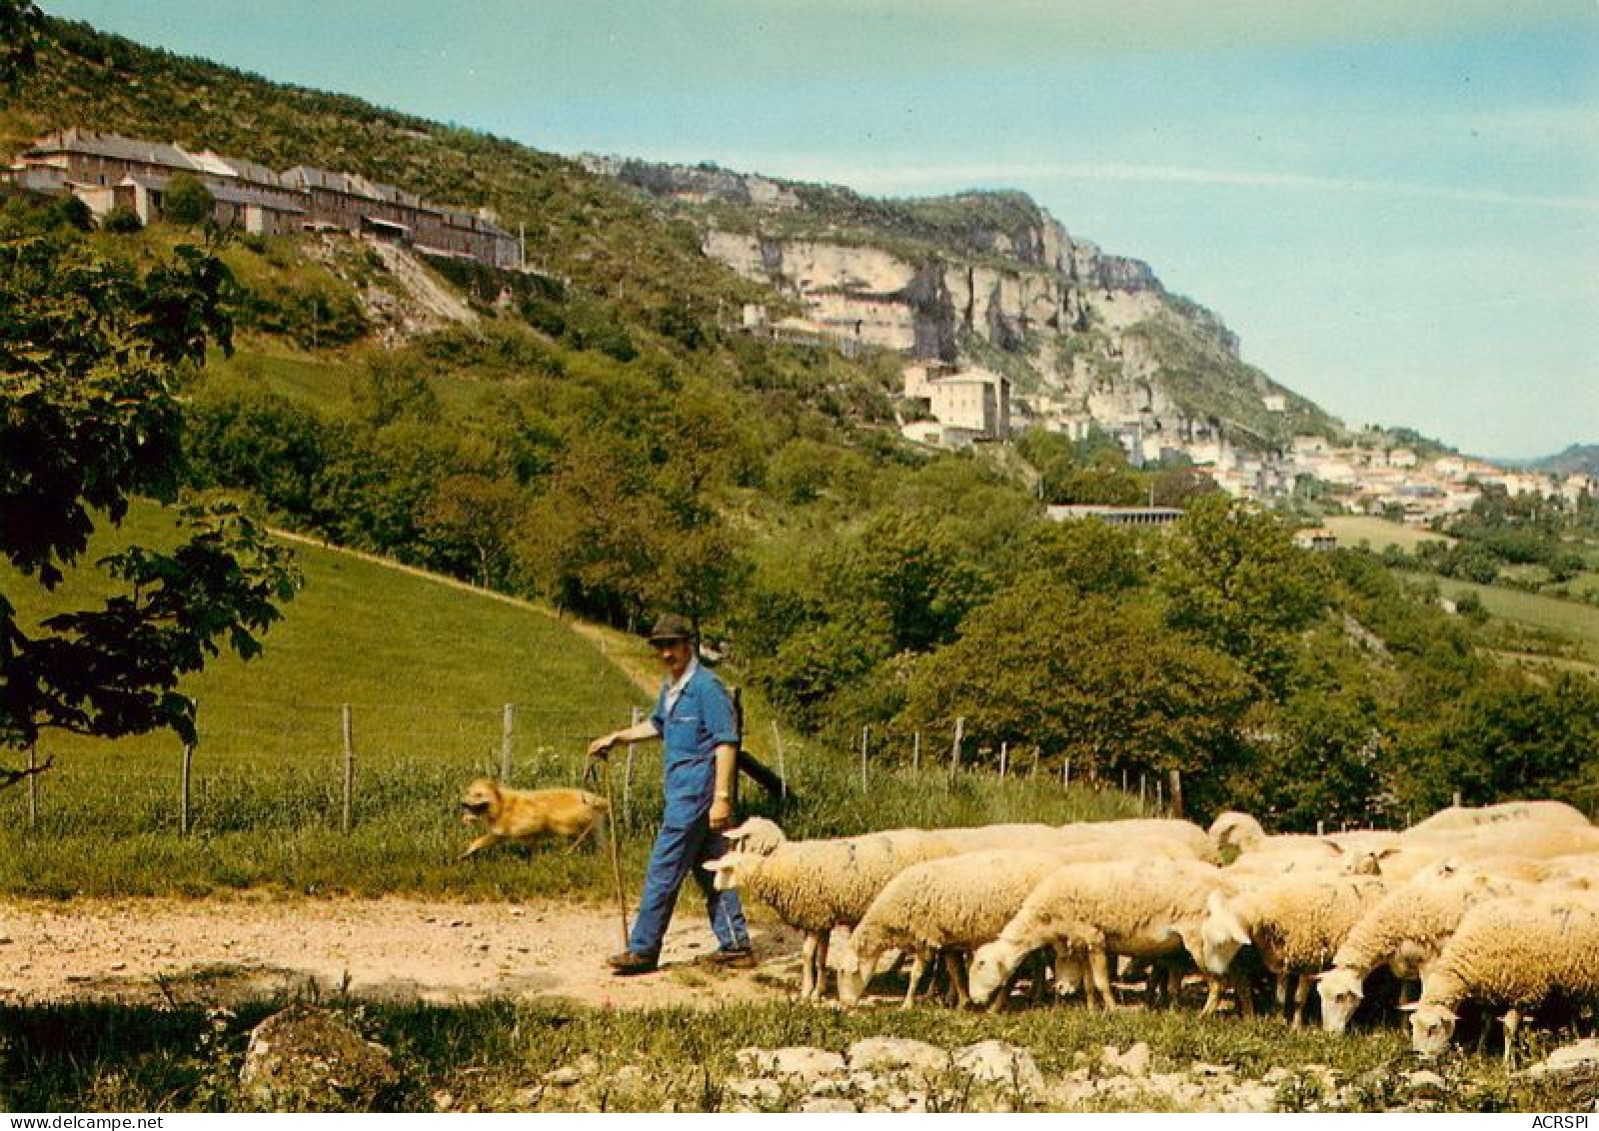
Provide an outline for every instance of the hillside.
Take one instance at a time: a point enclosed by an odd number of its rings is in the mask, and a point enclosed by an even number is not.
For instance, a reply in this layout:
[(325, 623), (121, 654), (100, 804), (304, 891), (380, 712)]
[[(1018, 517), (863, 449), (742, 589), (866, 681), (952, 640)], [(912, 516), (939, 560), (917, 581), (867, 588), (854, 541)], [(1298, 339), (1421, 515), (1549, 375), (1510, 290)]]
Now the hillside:
[(705, 166), (667, 166), (622, 159), (588, 157), (584, 167), (630, 186), (668, 215), (696, 225), (706, 254), (795, 299), (805, 310), (795, 326), (845, 341), (887, 346), (920, 360), (986, 366), (1012, 377), (1031, 414), (1043, 421), (1093, 420), (1103, 428), (1139, 428), (1148, 452), (1220, 443), (1251, 449), (1283, 445), (1295, 434), (1339, 435), (1342, 427), (1323, 411), (1240, 360), (1238, 341), (1214, 312), (1165, 290), (1148, 263), (1100, 251), (1020, 192), (974, 192), (939, 198), (896, 200), (866, 198), (840, 186), (799, 183)]
[(383, 110), (349, 97), (297, 88), (52, 19), (38, 71), (0, 110), (0, 157), (53, 130), (76, 125), (244, 157), (280, 170), (300, 164), (353, 172), (459, 208), (487, 207), (508, 230), (525, 233), (528, 260), (567, 304), (587, 308), (592, 320), (627, 325), (632, 337), (697, 342), (738, 321), (736, 311), (753, 302), (775, 319), (799, 316), (835, 339), (859, 338), (910, 356), (988, 366), (1011, 376), (1030, 413), (1141, 431), (1148, 451), (1224, 442), (1249, 449), (1281, 444), (1298, 432), (1337, 433), (1338, 422), (1239, 359), (1236, 340), (1216, 315), (1165, 290), (1146, 263), (1102, 253), (1020, 193), (973, 193), (928, 200), (874, 200), (839, 187), (790, 183), (707, 168), (669, 168), (628, 161), (570, 160), (507, 141)]
[(1554, 455), (1527, 462), (1525, 466), (1531, 470), (1560, 475), (1584, 474), (1591, 476), (1599, 476), (1599, 444), (1574, 444)]

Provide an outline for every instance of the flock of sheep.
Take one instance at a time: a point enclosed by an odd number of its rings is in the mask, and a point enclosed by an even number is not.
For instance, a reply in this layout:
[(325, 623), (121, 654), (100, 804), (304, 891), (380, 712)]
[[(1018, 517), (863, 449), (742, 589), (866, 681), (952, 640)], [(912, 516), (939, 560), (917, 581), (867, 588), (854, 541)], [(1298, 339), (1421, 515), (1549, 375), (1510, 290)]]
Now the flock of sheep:
[(1161, 819), (880, 832), (839, 839), (790, 841), (773, 822), (757, 817), (729, 833), (730, 852), (708, 865), (719, 888), (741, 888), (805, 935), (801, 997), (819, 1000), (826, 990), (833, 929), (849, 932), (834, 954), (839, 999), (849, 1007), (861, 999), (871, 979), (906, 954), (913, 960), (904, 1005), (910, 1007), (930, 963), (941, 958), (959, 1001), (1002, 1007), (1026, 970), (1037, 993), (1073, 994), (1116, 1007), (1111, 977), (1119, 960), (1147, 965), (1151, 990), (1174, 998), (1184, 976), (1197, 972), (1209, 986), (1204, 1013), (1214, 1012), (1230, 990), (1240, 1012), (1253, 1013), (1253, 994), (1239, 953), (1251, 947), (1276, 981), (1277, 1004), (1301, 1025), (1312, 987), (1319, 993), (1323, 1028), (1342, 1033), (1361, 1003), (1370, 975), (1386, 966), (1408, 992), (1419, 978), (1420, 994), (1407, 1004), (1414, 1050), (1430, 1056), (1444, 1051), (1453, 1036), (1458, 1012), (1466, 1003), (1503, 1009), (1507, 1057), (1523, 1012), (1549, 1002), (1599, 999), (1599, 831), (1577, 810), (1552, 800), (1444, 810), (1402, 832), (1350, 832), (1325, 836), (1267, 835), (1254, 817), (1225, 813), (1206, 831), (1186, 821)]

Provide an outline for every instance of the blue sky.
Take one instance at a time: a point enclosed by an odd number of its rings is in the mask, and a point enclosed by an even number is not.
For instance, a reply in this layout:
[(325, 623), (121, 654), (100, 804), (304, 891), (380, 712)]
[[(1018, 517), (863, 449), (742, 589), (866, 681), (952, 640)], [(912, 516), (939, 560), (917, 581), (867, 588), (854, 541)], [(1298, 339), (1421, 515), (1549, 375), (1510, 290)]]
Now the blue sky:
[(1004, 186), (1027, 190), (1075, 235), (1150, 262), (1167, 286), (1212, 307), (1240, 334), (1245, 358), (1349, 422), (1407, 425), (1474, 453), (1503, 457), (1545, 455), (1573, 442), (1599, 442), (1599, 0), (1182, 0), (835, 0), (435, 1), (42, 0), (44, 8), (142, 41), (566, 153), (593, 152), (722, 165), (902, 196)]

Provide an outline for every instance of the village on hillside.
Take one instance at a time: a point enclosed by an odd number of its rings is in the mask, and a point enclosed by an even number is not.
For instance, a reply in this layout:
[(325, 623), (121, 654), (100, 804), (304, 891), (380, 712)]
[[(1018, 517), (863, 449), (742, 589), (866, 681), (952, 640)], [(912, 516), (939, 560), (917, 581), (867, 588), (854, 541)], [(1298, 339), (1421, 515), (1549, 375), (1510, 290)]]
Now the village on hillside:
[(1400, 517), (1412, 525), (1470, 510), (1486, 488), (1500, 488), (1512, 496), (1535, 495), (1575, 502), (1585, 493), (1599, 496), (1599, 477), (1583, 474), (1554, 475), (1507, 469), (1483, 460), (1453, 453), (1426, 459), (1410, 448), (1356, 444), (1338, 445), (1319, 435), (1294, 436), (1291, 447), (1261, 451), (1233, 445), (1224, 437), (1190, 444), (1154, 433), (1140, 420), (1106, 421), (1036, 398), (1017, 398), (1008, 377), (980, 368), (917, 361), (903, 369), (903, 396), (923, 409), (924, 418), (901, 426), (906, 438), (929, 446), (952, 447), (1006, 440), (1023, 428), (1038, 427), (1082, 440), (1096, 429), (1117, 439), (1133, 467), (1177, 459), (1204, 470), (1224, 491), (1235, 497), (1266, 500), (1291, 494), (1302, 478), (1323, 484), (1354, 512)]
[(176, 145), (70, 127), (39, 139), (0, 173), (0, 182), (36, 192), (77, 197), (100, 219), (121, 209), (147, 224), (162, 214), (164, 198), (172, 179), (184, 174), (197, 180), (212, 194), (212, 219), (221, 227), (233, 227), (260, 236), (324, 230), (345, 231), (403, 243), (430, 254), (472, 259), (495, 267), (515, 269), (523, 265), (520, 239), (499, 226), (489, 211), (463, 212), (432, 204), (409, 192), (350, 173), (333, 172), (302, 165), (280, 173), (253, 161), (204, 152), (192, 153)]

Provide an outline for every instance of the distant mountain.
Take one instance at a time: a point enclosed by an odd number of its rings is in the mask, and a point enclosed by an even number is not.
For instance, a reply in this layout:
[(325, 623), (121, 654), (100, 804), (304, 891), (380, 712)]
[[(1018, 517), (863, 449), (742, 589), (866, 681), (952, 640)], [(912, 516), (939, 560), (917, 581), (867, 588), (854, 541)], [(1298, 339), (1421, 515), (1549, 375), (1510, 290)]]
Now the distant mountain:
[(1560, 453), (1526, 462), (1525, 466), (1531, 470), (1561, 475), (1580, 474), (1599, 476), (1599, 444), (1572, 444)]

